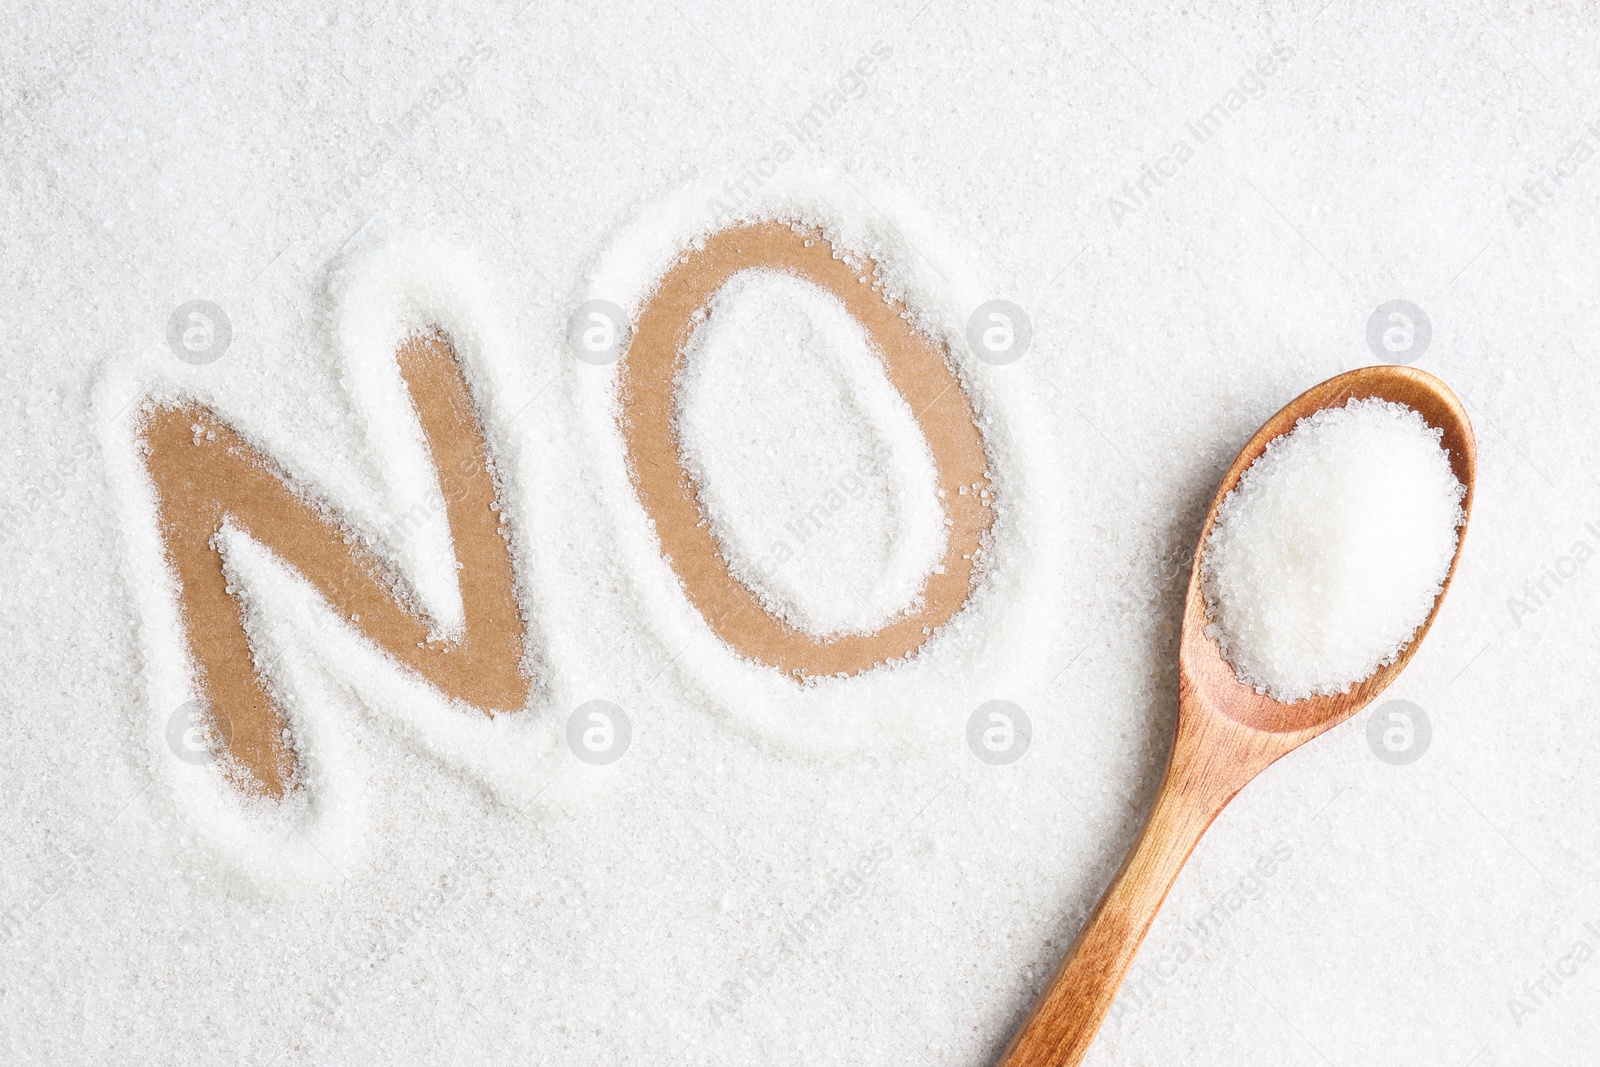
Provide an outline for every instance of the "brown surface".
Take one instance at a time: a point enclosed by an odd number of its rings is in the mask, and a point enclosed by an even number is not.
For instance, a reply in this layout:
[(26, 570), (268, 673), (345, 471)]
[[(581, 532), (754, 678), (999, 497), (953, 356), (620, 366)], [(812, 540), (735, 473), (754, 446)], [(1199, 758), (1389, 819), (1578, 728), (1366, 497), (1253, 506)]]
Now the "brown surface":
[(1313, 410), (1342, 404), (1349, 398), (1378, 397), (1408, 405), (1442, 433), (1455, 475), (1466, 488), (1462, 511), (1470, 517), (1475, 473), (1475, 443), (1468, 416), (1449, 389), (1432, 376), (1413, 368), (1382, 366), (1355, 370), (1308, 390), (1278, 413), (1249, 441), (1223, 477), (1198, 537), (1182, 625), (1177, 728), (1166, 772), (1144, 829), (1074, 944), (1002, 1058), (1002, 1067), (1068, 1067), (1081, 1061), (1166, 894), (1204, 831), (1241, 788), (1274, 761), (1350, 716), (1376, 697), (1405, 666), (1431, 625), (1458, 564), (1467, 528), (1464, 520), (1449, 574), (1430, 615), (1397, 660), (1341, 696), (1315, 698), (1283, 705), (1240, 683), (1205, 630), (1207, 619), (1200, 583), (1200, 559), (1221, 501), (1269, 442)]
[(277, 797), (293, 784), (295, 753), (284, 737), (285, 722), (254, 663), (236, 599), (227, 590), (221, 557), (211, 541), (225, 520), (251, 535), (308, 579), (334, 609), (380, 648), (451, 697), (485, 710), (510, 711), (524, 707), (530, 686), (521, 668), (523, 626), (514, 594), (510, 551), (501, 530), (483, 435), (453, 351), (444, 340), (429, 336), (409, 340), (398, 353), (399, 365), (437, 471), (457, 560), (466, 631), (457, 643), (425, 645), (429, 625), (398, 602), (393, 579), (349, 537), (328, 508), (317, 508), (292, 491), (284, 476), (211, 411), (198, 405), (152, 408), (142, 428), (147, 467), (158, 494), (159, 523), (169, 563), (177, 579), (186, 643), (195, 667), (198, 697), (228, 728), (214, 731), (225, 738), (241, 788)]
[[(876, 285), (875, 263), (857, 269), (833, 256), (832, 246), (817, 233), (802, 234), (784, 223), (769, 222), (733, 227), (708, 238), (702, 247), (686, 252), (667, 273), (639, 317), (622, 368), (622, 424), (631, 475), (666, 556), (694, 604), (718, 636), (743, 656), (799, 676), (854, 674), (914, 652), (964, 605), (974, 583), (976, 556), (990, 521), (986, 456), (969, 397), (945, 361), (942, 349), (903, 318), (901, 305), (886, 300)], [(896, 618), (873, 634), (819, 639), (800, 632), (767, 612), (750, 590), (731, 575), (703, 515), (693, 481), (684, 469), (674, 429), (676, 373), (697, 315), (733, 273), (751, 267), (782, 270), (832, 291), (866, 330), (881, 355), (887, 378), (909, 404), (933, 453), (944, 513), (951, 522), (942, 573), (931, 573), (923, 588), (920, 609)]]

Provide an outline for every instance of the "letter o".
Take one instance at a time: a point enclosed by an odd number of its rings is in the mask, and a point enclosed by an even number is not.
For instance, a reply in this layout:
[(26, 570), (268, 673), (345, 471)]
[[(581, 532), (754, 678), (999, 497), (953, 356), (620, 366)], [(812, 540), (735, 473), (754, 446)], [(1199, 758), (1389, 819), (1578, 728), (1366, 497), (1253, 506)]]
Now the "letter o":
[[(665, 556), (691, 601), (715, 633), (740, 655), (799, 677), (855, 674), (914, 653), (964, 606), (974, 585), (983, 537), (990, 527), (988, 460), (970, 396), (946, 360), (942, 346), (913, 327), (897, 304), (859, 278), (876, 276), (876, 263), (857, 267), (835, 258), (830, 244), (817, 233), (803, 233), (782, 222), (761, 222), (725, 228), (683, 254), (666, 273), (638, 316), (620, 372), (620, 422), (630, 476)], [(677, 370), (697, 317), (734, 273), (747, 269), (776, 269), (821, 286), (838, 297), (876, 345), (887, 378), (909, 405), (934, 458), (947, 532), (946, 552), (907, 611), (872, 633), (819, 638), (797, 630), (768, 612), (752, 592), (732, 575), (705, 520), (695, 483), (685, 468), (674, 429)]]

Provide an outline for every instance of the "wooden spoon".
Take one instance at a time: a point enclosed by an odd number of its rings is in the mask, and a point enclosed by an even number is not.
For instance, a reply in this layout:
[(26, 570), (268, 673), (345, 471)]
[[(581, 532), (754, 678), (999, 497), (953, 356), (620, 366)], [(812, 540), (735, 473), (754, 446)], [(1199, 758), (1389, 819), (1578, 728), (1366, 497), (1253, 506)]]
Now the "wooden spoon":
[[(1345, 373), (1308, 390), (1277, 413), (1251, 438), (1224, 475), (1201, 528), (1192, 566), (1181, 632), (1177, 724), (1166, 771), (1145, 826), (1095, 910), (1002, 1057), (1000, 1067), (1070, 1067), (1081, 1062), (1165, 896), (1205, 830), (1242, 787), (1277, 759), (1356, 713), (1381, 692), (1406, 665), (1432, 623), (1458, 563), (1473, 496), (1476, 444), (1467, 414), (1454, 394), (1434, 376), (1405, 366), (1373, 366)], [(1457, 547), (1441, 591), (1428, 617), (1396, 660), (1341, 695), (1284, 704), (1241, 684), (1206, 630), (1208, 620), (1200, 577), (1201, 557), (1221, 501), (1272, 440), (1293, 428), (1297, 420), (1316, 411), (1370, 396), (1401, 403), (1418, 412), (1430, 426), (1441, 429), (1453, 472), (1465, 489)]]

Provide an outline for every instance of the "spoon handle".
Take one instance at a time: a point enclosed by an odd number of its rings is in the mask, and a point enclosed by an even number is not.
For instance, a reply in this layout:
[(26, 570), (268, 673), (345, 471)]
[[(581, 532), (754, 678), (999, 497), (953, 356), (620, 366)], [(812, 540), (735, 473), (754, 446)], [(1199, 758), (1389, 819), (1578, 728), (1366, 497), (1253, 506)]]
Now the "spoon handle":
[(1181, 727), (1164, 779), (1141, 834), (1073, 945), (1000, 1060), (998, 1067), (1071, 1067), (1081, 1062), (1165, 897), (1186, 860), (1215, 817), (1259, 767), (1253, 758), (1246, 765), (1215, 759), (1216, 750), (1199, 737)]

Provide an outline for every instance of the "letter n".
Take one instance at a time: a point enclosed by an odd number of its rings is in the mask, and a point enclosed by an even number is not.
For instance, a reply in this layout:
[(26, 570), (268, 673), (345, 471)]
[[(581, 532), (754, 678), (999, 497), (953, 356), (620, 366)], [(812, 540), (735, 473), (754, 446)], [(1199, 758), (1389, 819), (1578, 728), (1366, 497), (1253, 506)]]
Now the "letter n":
[(406, 608), (396, 594), (397, 577), (351, 539), (330, 507), (291, 486), (289, 478), (216, 414), (193, 402), (151, 407), (143, 413), (140, 436), (157, 499), (158, 523), (167, 562), (176, 581), (185, 645), (195, 672), (194, 687), (226, 742), (229, 775), (244, 790), (279, 797), (295, 785), (295, 753), (284, 737), (285, 721), (254, 662), (237, 599), (229, 593), (216, 537), (225, 524), (249, 535), (295, 569), (366, 639), (450, 697), (487, 712), (521, 710), (530, 688), (522, 663), (524, 627), (514, 594), (510, 550), (500, 526), (484, 437), (452, 347), (438, 334), (422, 334), (405, 341), (396, 358), (436, 470), (474, 472), (463, 480), (464, 491), (446, 500), (446, 517), (458, 561), (465, 627), (448, 641), (428, 642), (429, 622)]

